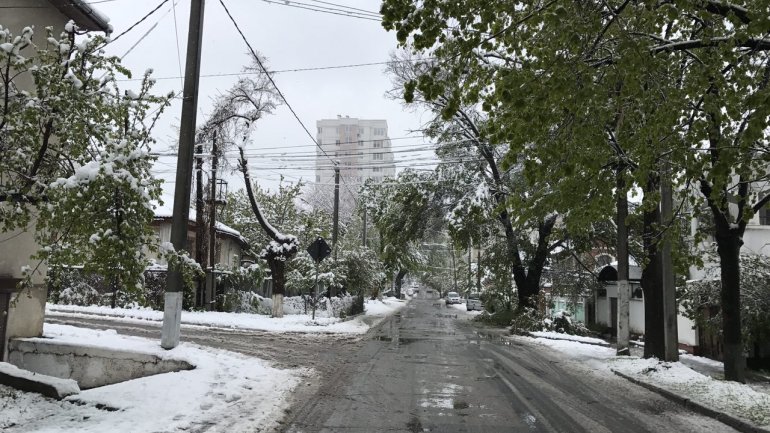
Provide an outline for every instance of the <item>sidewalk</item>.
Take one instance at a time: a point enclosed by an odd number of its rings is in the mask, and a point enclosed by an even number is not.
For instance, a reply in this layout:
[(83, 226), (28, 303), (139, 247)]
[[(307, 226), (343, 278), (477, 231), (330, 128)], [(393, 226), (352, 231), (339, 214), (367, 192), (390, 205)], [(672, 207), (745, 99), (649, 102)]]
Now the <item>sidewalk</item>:
[(679, 362), (662, 362), (656, 359), (642, 359), (643, 347), (634, 346), (629, 357), (616, 357), (614, 347), (597, 344), (595, 339), (552, 333), (532, 333), (536, 343), (548, 346), (572, 358), (578, 359), (598, 372), (606, 371), (644, 387), (701, 414), (718, 420), (742, 432), (770, 432), (770, 378), (756, 372), (748, 372), (746, 384), (724, 381), (722, 362), (682, 353)]

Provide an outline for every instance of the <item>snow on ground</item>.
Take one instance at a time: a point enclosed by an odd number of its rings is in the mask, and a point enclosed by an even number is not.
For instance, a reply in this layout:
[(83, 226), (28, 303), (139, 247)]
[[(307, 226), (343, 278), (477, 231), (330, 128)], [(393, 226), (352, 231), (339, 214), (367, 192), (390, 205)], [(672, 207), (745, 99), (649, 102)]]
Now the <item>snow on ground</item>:
[(597, 345), (608, 346), (608, 343), (604, 340), (597, 338), (573, 335), (555, 332), (547, 331), (539, 331), (535, 332), (530, 332), (529, 334), (536, 337), (549, 338), (547, 339), (563, 340), (574, 341), (584, 343), (593, 344)]
[(55, 433), (64, 432), (157, 432), (203, 430), (207, 427), (210, 432), (264, 431), (275, 427), (275, 420), (281, 418), (291, 392), (311, 371), (304, 369), (282, 370), (271, 367), (264, 361), (225, 351), (184, 343), (172, 350), (167, 351), (160, 348), (155, 340), (117, 335), (114, 331), (97, 331), (62, 325), (45, 324), (44, 337), (64, 342), (91, 346), (126, 349), (155, 355), (160, 357), (185, 360), (196, 367), (192, 370), (151, 376), (83, 391), (79, 394), (58, 401), (0, 386), (0, 430), (7, 432), (25, 432), (29, 431)]
[[(613, 348), (584, 344), (576, 341), (556, 340), (542, 338), (514, 337), (527, 339), (532, 342), (550, 347), (602, 374), (610, 374), (614, 370), (639, 380), (667, 390), (713, 409), (746, 419), (760, 426), (770, 426), (770, 394), (758, 391), (748, 385), (716, 379), (702, 374), (679, 362), (662, 362), (656, 359), (644, 359), (636, 357), (617, 357)], [(688, 361), (702, 363), (714, 367), (716, 362), (722, 368), (722, 363), (704, 358), (684, 355)]]
[[(365, 300), (365, 314), (357, 316), (349, 320), (316, 316), (315, 320), (308, 314), (286, 315), (282, 318), (275, 318), (265, 315), (242, 313), (183, 311), (181, 319), (183, 325), (193, 325), (213, 327), (257, 330), (280, 333), (285, 332), (362, 334), (386, 317), (404, 306), (406, 302), (392, 298), (385, 298), (381, 300)], [(73, 317), (106, 317), (125, 322), (163, 322), (163, 312), (145, 308), (111, 308), (103, 306), (81, 306), (49, 304), (45, 305), (47, 312), (67, 315)]]

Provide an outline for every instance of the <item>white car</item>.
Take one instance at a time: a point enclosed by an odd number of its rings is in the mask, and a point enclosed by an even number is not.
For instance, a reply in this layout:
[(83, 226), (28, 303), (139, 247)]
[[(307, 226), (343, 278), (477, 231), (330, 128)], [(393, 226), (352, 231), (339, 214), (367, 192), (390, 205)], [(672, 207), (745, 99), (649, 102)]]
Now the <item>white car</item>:
[(448, 292), (445, 298), (446, 302), (447, 305), (454, 304), (460, 304), (462, 301), (460, 295), (456, 292)]
[(476, 310), (483, 311), (483, 306), (480, 300), (479, 294), (471, 293), (468, 297), (466, 301), (466, 310), (469, 311)]

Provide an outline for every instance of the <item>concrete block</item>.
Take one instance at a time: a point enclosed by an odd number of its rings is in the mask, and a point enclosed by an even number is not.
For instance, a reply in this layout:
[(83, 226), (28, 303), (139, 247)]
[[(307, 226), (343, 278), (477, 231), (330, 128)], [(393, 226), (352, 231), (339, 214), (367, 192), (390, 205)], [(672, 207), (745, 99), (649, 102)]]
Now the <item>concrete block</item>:
[(80, 393), (80, 389), (76, 381), (69, 379), (64, 379), (36, 373), (26, 370), (22, 370), (11, 364), (0, 361), (0, 384), (6, 385), (23, 391), (40, 393), (45, 396), (57, 399), (61, 399), (67, 396)]

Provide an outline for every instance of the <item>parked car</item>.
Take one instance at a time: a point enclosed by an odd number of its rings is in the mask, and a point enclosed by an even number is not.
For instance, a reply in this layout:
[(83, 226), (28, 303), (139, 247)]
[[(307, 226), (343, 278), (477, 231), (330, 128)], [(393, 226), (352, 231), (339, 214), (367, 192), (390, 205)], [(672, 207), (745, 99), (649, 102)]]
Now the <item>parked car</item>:
[(452, 304), (461, 304), (462, 302), (460, 295), (456, 292), (448, 292), (445, 298), (446, 302), (447, 305)]
[(468, 295), (466, 302), (466, 310), (469, 311), (476, 310), (483, 311), (483, 306), (480, 300), (479, 294), (473, 293)]

